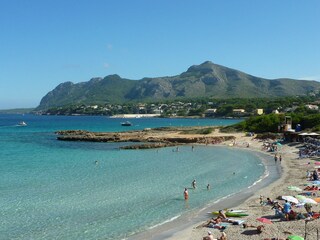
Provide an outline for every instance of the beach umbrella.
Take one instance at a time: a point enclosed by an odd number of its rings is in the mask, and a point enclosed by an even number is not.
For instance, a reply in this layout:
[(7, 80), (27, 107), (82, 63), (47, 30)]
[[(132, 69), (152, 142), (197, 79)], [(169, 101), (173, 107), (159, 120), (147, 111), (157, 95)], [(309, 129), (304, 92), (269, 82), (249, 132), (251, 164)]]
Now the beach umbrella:
[(290, 240), (304, 240), (304, 238), (300, 236), (294, 235), (290, 235), (292, 236), (288, 236), (287, 239)]
[(310, 198), (306, 198), (302, 200), (304, 204), (305, 203), (316, 204), (318, 204), (316, 201)]
[(270, 219), (264, 218), (257, 218), (256, 220), (260, 221), (260, 222), (268, 224), (272, 224), (272, 221), (268, 220)]
[(290, 186), (289, 185), (288, 190), (295, 191), (302, 191), (302, 189), (296, 186)]
[(293, 203), (298, 204), (299, 202), (300, 201), (296, 198), (292, 196), (282, 196), (282, 199), (285, 200), (286, 200)]

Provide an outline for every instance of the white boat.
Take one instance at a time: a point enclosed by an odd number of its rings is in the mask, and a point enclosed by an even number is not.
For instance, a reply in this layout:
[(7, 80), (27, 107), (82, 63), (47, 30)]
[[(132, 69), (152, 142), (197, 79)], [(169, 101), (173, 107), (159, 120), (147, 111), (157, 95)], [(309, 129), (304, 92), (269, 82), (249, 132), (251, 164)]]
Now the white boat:
[(18, 126), (27, 126), (27, 123), (23, 121), (22, 121), (18, 123)]
[(126, 122), (122, 122), (121, 125), (124, 126), (132, 126), (132, 123), (128, 121), (124, 121)]

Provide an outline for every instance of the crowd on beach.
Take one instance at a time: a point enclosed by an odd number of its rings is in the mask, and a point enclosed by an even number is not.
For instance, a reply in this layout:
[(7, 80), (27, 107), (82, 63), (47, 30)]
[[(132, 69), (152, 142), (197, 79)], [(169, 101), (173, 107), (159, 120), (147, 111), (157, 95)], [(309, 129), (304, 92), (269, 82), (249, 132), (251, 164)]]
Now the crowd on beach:
[[(302, 187), (289, 186), (283, 191), (287, 193), (288, 190), (298, 192), (293, 196), (286, 195), (282, 196), (274, 196), (275, 200), (272, 200), (271, 197), (265, 197), (261, 195), (259, 199), (259, 205), (268, 212), (273, 211), (273, 215), (264, 216), (256, 219), (263, 224), (250, 224), (246, 222), (251, 222), (250, 217), (240, 218), (228, 218), (227, 216), (228, 210), (224, 211), (222, 210), (218, 211), (218, 215), (210, 219), (198, 227), (211, 229), (221, 231), (220, 235), (216, 233), (217, 237), (214, 237), (212, 232), (208, 231), (206, 236), (201, 239), (206, 240), (211, 240), (215, 239), (219, 240), (234, 239), (238, 238), (227, 238), (228, 231), (227, 228), (231, 228), (236, 225), (246, 229), (251, 228), (250, 233), (259, 236), (263, 238), (253, 238), (256, 239), (273, 240), (308, 239), (303, 237), (298, 238), (294, 238), (292, 232), (287, 232), (287, 235), (291, 234), (291, 236), (281, 237), (283, 238), (273, 237), (271, 233), (266, 231), (266, 224), (275, 224), (279, 222), (283, 222), (304, 221), (306, 225), (308, 222), (319, 221), (320, 213), (317, 203), (320, 202), (320, 198), (317, 198), (319, 189), (320, 182), (319, 180), (320, 168), (314, 169), (318, 166), (320, 166), (320, 162), (314, 162), (315, 168), (310, 169), (314, 165), (309, 162), (307, 163), (298, 163), (308, 168), (305, 178), (305, 181), (301, 182)], [(320, 154), (320, 140), (306, 137), (303, 148), (299, 150), (299, 157), (296, 158), (298, 162), (302, 155), (308, 157)], [(282, 145), (277, 142), (265, 141), (262, 146), (262, 150), (273, 153), (275, 165), (283, 160), (281, 152)], [(305, 236), (309, 235), (306, 231)]]
[(307, 158), (309, 157), (320, 156), (320, 140), (316, 138), (308, 137), (304, 137), (306, 138), (303, 138), (304, 147), (303, 148), (299, 150), (299, 158)]

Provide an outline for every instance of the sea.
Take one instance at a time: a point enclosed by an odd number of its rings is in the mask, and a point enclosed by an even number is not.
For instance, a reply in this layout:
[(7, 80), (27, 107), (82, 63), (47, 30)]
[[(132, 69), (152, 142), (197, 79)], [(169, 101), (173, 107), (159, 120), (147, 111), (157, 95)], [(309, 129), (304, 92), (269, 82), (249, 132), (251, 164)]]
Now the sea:
[[(135, 234), (152, 229), (162, 224), (200, 209), (224, 197), (252, 186), (261, 178), (265, 170), (259, 157), (252, 152), (228, 147), (210, 146), (195, 146), (193, 150), (191, 145), (180, 146), (178, 152), (176, 147), (142, 150), (119, 150), (120, 146), (133, 143), (102, 143), (57, 141), (55, 131), (59, 130), (78, 129), (93, 131), (121, 131), (170, 126), (221, 126), (233, 124), (242, 120), (236, 119), (208, 119), (146, 118), (127, 119), (134, 125), (125, 127), (120, 124), (124, 119), (110, 118), (102, 116), (49, 116), (0, 114), (0, 239), (128, 239)], [(189, 188), (189, 200), (185, 201), (183, 195), (184, 188)], [(198, 187), (194, 190), (190, 185), (195, 178)], [(18, 126), (21, 121), (27, 122), (27, 126)], [(206, 185), (211, 184), (211, 189), (207, 190)]]

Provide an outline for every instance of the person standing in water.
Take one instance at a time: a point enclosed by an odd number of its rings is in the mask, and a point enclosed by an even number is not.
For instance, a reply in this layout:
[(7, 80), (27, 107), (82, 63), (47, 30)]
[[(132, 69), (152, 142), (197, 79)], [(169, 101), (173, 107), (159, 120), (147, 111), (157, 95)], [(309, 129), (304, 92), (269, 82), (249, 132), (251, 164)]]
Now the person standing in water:
[(207, 190), (211, 190), (209, 189), (211, 188), (209, 182), (207, 185)]
[(192, 185), (193, 189), (196, 189), (196, 182), (195, 178), (192, 182)]
[(187, 200), (188, 200), (188, 196), (189, 196), (187, 188), (185, 188), (184, 193), (184, 199)]

